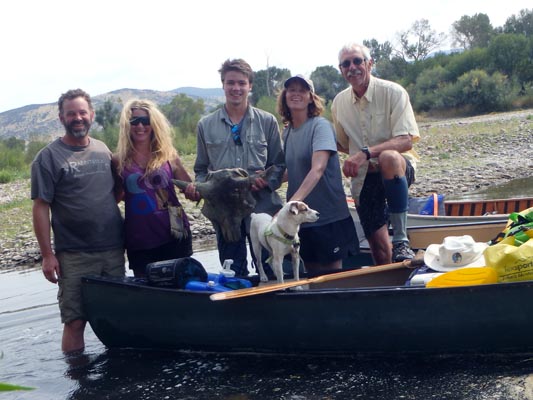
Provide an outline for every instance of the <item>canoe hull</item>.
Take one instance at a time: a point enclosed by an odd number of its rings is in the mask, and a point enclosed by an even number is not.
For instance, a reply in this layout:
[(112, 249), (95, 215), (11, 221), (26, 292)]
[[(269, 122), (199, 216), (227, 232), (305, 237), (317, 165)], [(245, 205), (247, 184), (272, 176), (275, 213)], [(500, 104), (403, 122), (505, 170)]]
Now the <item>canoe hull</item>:
[(150, 348), (199, 351), (338, 355), (376, 353), (496, 353), (533, 351), (533, 282), (527, 282), (465, 287), (431, 289), (408, 287), (363, 288), (357, 289), (327, 289), (316, 287), (304, 291), (280, 292), (216, 302), (211, 301), (208, 293), (156, 288), (136, 283), (131, 278), (119, 279), (88, 277), (83, 279), (83, 295), (89, 323), (100, 340), (108, 347)]
[(529, 197), (522, 198), (493, 199), (451, 200), (445, 200), (444, 204), (445, 210), (445, 215), (450, 216), (482, 216), (498, 214), (507, 216), (509, 214), (513, 212), (519, 212), (528, 208), (533, 207), (533, 198)]

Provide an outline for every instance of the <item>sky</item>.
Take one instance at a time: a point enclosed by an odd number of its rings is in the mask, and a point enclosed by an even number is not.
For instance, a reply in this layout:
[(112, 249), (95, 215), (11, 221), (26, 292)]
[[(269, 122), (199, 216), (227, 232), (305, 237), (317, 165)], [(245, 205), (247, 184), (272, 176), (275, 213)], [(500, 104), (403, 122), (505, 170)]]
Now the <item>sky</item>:
[(531, 0), (488, 1), (484, 0), (406, 0), (402, 1), (296, 0), (205, 0), (201, 1), (175, 0), (95, 0), (80, 2), (69, 0), (7, 0), (0, 3), (0, 32), (2, 55), (0, 63), (0, 113), (31, 104), (53, 103), (67, 90), (80, 87), (93, 96), (124, 88), (149, 89), (165, 91), (187, 86), (206, 88), (221, 87), (218, 71), (223, 61), (229, 58), (244, 58), (256, 72), (271, 66), (290, 69), (291, 73), (309, 75), (316, 67), (329, 65), (336, 66), (339, 49), (345, 44), (374, 38), (381, 43), (389, 40), (395, 46), (398, 32), (408, 30), (415, 21), (425, 18), (436, 32), (448, 34), (453, 23), (465, 15), (487, 14), (493, 27), (503, 26), (507, 18), (531, 7)]

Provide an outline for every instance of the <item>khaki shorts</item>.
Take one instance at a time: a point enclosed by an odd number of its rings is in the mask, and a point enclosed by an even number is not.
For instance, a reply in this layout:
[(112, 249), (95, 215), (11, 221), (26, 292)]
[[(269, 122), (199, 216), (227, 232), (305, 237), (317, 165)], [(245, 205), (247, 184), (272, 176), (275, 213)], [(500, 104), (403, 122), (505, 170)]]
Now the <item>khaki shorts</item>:
[(109, 276), (125, 276), (125, 266), (124, 251), (120, 249), (106, 251), (98, 252), (61, 252), (56, 255), (60, 265), (61, 276), (58, 282), (59, 288), (58, 295), (58, 299), (62, 322), (66, 323), (79, 319), (86, 320), (83, 310), (82, 304), (81, 287), (81, 277), (90, 275)]

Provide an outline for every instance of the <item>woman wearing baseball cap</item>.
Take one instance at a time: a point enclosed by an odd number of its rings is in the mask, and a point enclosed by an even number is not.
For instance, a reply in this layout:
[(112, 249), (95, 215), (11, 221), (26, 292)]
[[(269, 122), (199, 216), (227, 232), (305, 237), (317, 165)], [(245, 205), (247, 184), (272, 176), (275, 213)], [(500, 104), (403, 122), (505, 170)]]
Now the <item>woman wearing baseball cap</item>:
[(344, 191), (335, 135), (331, 122), (320, 116), (324, 109), (323, 100), (315, 93), (312, 81), (301, 75), (295, 75), (286, 80), (283, 89), (278, 98), (278, 111), (285, 125), (282, 135), (283, 139), (288, 178), (287, 201), (297, 200), (306, 202), (310, 207), (320, 212), (320, 217), (317, 222), (302, 224), (299, 233), (301, 243), (300, 252), (309, 276), (318, 275), (325, 272), (341, 269), (343, 259), (358, 252), (358, 242), (354, 224), (349, 212)]

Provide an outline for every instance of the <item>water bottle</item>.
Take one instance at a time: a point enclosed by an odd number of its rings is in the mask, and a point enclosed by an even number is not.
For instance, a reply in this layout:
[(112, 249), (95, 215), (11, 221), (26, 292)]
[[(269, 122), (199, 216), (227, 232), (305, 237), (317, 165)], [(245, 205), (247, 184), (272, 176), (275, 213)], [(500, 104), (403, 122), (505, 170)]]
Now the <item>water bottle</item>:
[(220, 274), (224, 275), (227, 278), (233, 278), (235, 275), (235, 271), (231, 269), (231, 265), (233, 264), (233, 260), (231, 259), (227, 259), (225, 260), (224, 260), (222, 268), (220, 272)]

